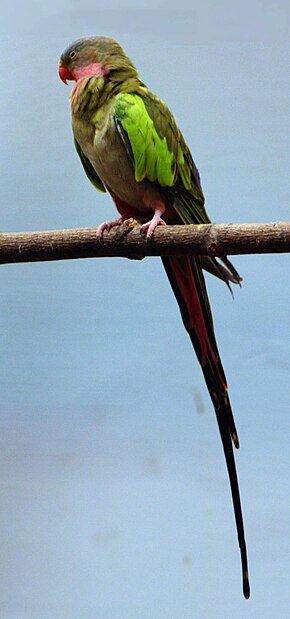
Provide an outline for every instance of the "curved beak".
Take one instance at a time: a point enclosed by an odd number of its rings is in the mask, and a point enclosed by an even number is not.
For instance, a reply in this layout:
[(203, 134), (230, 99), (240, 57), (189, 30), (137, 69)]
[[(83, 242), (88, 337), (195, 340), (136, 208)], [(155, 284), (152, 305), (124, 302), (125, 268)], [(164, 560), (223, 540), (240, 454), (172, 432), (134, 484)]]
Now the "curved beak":
[(67, 80), (72, 80), (74, 79), (71, 73), (68, 68), (63, 62), (60, 58), (58, 65), (58, 71), (60, 79), (66, 84), (67, 84)]

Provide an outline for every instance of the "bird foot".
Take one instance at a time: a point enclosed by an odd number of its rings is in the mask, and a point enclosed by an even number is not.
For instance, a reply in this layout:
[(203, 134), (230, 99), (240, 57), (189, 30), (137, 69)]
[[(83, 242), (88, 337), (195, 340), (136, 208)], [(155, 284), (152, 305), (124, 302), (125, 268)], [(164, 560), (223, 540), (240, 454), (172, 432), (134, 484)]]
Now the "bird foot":
[(124, 218), (120, 217), (119, 218), (111, 221), (106, 221), (98, 225), (96, 236), (99, 241), (101, 241), (105, 230), (110, 231), (111, 228), (121, 225), (123, 223), (123, 219)]
[(143, 237), (146, 233), (146, 239), (149, 243), (153, 235), (155, 228), (159, 225), (166, 225), (166, 222), (161, 218), (160, 213), (156, 211), (153, 217), (150, 221), (143, 224), (140, 229), (140, 233)]

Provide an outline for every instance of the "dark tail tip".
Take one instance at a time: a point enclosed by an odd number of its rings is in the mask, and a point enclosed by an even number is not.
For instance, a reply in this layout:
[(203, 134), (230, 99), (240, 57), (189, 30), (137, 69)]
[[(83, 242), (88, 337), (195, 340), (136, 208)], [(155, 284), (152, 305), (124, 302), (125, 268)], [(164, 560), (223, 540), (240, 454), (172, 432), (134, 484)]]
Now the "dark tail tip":
[(245, 598), (248, 599), (249, 599), (250, 595), (250, 587), (249, 582), (248, 571), (244, 571), (243, 574), (243, 593)]
[(244, 543), (241, 547), (241, 554), (242, 568), (243, 588), (243, 594), (246, 599), (249, 599), (250, 595), (250, 590), (249, 577), (248, 570), (247, 557), (247, 553), (245, 544)]
[(234, 431), (232, 434), (231, 432), (231, 437), (234, 444), (235, 448), (239, 449), (240, 446), (238, 437), (236, 433)]

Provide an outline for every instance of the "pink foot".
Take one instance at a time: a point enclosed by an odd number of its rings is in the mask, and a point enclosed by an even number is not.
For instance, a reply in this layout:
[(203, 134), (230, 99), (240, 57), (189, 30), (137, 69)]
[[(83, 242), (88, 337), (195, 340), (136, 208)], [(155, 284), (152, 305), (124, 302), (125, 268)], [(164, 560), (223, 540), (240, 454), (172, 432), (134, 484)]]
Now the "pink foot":
[(98, 225), (96, 236), (98, 240), (102, 240), (103, 234), (105, 230), (109, 231), (112, 228), (122, 224), (123, 223), (123, 219), (124, 218), (120, 217), (118, 219), (110, 221), (106, 221)]
[(146, 232), (146, 237), (147, 241), (150, 241), (153, 235), (155, 228), (159, 225), (166, 225), (166, 222), (162, 219), (160, 215), (163, 214), (159, 211), (155, 211), (155, 213), (153, 217), (150, 221), (145, 223), (141, 226), (140, 233), (143, 236)]

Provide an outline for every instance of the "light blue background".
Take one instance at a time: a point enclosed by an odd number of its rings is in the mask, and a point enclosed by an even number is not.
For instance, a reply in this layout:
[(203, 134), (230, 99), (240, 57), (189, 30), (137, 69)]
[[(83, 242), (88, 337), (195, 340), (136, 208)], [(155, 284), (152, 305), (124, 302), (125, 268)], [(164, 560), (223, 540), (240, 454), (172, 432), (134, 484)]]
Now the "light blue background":
[[(289, 610), (289, 403), (289, 255), (235, 257), (234, 263), (244, 278), (243, 288), (236, 290), (234, 303), (225, 286), (209, 277), (208, 283), (219, 345), (226, 372), (241, 443), (237, 459), (249, 554), (252, 597), (247, 603), (241, 595), (240, 563), (228, 482), (214, 415), (198, 364), (183, 328), (176, 303), (158, 258), (137, 262), (121, 259), (92, 260), (0, 266), (1, 315), (0, 586), (0, 619), (258, 619), (285, 619)], [(145, 83), (170, 105), (189, 144), (201, 174), (209, 214), (215, 222), (251, 222), (289, 219), (288, 108), (289, 3), (270, 0), (246, 2), (180, 2), (172, 10), (168, 2), (97, 2), (87, 1), (12, 2), (9, 9), (2, 8), (0, 51), (1, 169), (1, 230), (35, 230), (94, 225), (116, 213), (109, 197), (97, 193), (86, 179), (73, 147), (68, 102), (69, 90), (58, 80), (57, 67), (58, 56), (70, 41), (84, 34), (108, 34), (118, 39), (135, 62)]]

